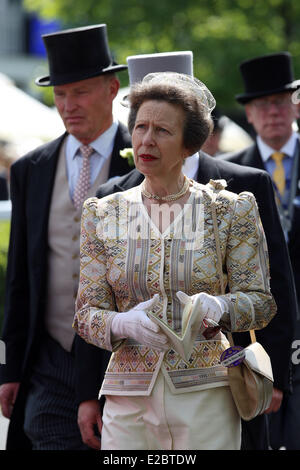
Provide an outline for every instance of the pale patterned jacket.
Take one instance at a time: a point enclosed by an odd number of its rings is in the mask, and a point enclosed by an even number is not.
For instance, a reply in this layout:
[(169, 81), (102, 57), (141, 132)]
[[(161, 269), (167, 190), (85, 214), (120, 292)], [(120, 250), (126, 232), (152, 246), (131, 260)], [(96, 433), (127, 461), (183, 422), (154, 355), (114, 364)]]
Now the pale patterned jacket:
[(220, 364), (220, 356), (229, 345), (225, 335), (221, 332), (211, 340), (206, 340), (199, 332), (189, 360), (185, 360), (171, 348), (166, 352), (144, 346), (131, 339), (112, 343), (111, 323), (116, 312), (127, 312), (139, 303), (159, 294), (160, 301), (153, 309), (154, 314), (165, 321), (176, 331), (180, 333), (183, 307), (175, 294), (180, 290), (191, 296), (202, 291), (212, 295), (220, 295), (220, 281), (217, 268), (217, 258), (211, 211), (212, 193), (218, 193), (216, 206), (224, 275), (229, 291), (223, 298), (227, 304), (229, 313), (223, 314), (220, 323), (224, 331), (236, 332), (264, 328), (276, 313), (276, 306), (270, 291), (267, 246), (255, 199), (251, 193), (244, 192), (238, 195), (225, 190), (226, 183), (210, 181), (207, 186), (193, 182), (190, 198), (166, 231), (161, 234), (143, 205), (140, 186), (99, 199), (91, 198), (85, 202), (82, 216), (80, 281), (73, 327), (88, 342), (113, 352), (106, 373), (100, 395), (149, 395), (160, 369), (174, 394), (228, 385), (227, 369)]

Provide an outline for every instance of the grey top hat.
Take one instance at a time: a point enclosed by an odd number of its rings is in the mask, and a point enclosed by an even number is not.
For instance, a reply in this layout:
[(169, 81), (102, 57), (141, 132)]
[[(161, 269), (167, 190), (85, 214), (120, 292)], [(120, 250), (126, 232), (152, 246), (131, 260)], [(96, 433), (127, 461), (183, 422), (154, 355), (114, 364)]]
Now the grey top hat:
[(169, 52), (149, 54), (139, 55), (135, 55), (127, 57), (128, 69), (130, 85), (142, 81), (145, 76), (149, 73), (162, 72), (175, 72), (193, 76), (193, 55), (192, 51), (180, 51), (176, 52)]
[(109, 73), (115, 72), (127, 69), (127, 65), (118, 65), (113, 60), (109, 48), (107, 34), (107, 29), (105, 24), (100, 24), (60, 31), (42, 36), (46, 48), (49, 65), (49, 75), (37, 78), (34, 82), (40, 86), (51, 86), (67, 84)]
[[(147, 54), (127, 56), (129, 80), (131, 85), (142, 81), (144, 77), (150, 73), (165, 72), (173, 72), (182, 73), (193, 77), (193, 51), (177, 51), (175, 52), (170, 52)], [(125, 96), (121, 102), (122, 106), (129, 107), (128, 96)]]

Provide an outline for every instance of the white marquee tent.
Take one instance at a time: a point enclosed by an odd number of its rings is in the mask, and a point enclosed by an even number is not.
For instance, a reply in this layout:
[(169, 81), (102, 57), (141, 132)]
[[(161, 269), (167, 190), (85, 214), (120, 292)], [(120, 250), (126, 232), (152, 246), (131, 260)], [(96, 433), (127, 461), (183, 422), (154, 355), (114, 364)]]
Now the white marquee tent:
[(56, 109), (51, 109), (18, 88), (14, 84), (9, 78), (4, 75), (0, 74), (0, 104), (1, 108), (0, 121), (0, 139), (6, 141), (14, 146), (18, 155), (22, 155), (33, 148), (58, 136), (63, 132), (64, 128)]

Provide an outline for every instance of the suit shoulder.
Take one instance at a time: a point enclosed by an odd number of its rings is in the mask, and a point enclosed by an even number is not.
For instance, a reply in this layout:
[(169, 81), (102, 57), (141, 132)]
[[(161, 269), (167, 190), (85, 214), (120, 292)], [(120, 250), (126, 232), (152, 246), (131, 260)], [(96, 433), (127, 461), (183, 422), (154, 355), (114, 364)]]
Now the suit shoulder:
[(245, 154), (254, 149), (254, 145), (252, 145), (242, 150), (241, 150), (233, 152), (229, 152), (217, 155), (215, 158), (219, 161), (235, 162), (237, 163), (241, 161)]
[(20, 166), (26, 165), (29, 161), (34, 161), (43, 156), (43, 155), (47, 156), (51, 153), (58, 149), (62, 143), (66, 135), (66, 133), (61, 136), (49, 142), (40, 145), (19, 158), (12, 164), (11, 168), (17, 168)]
[(131, 136), (129, 132), (127, 127), (122, 123), (119, 120), (118, 131), (122, 139), (126, 145), (131, 146)]
[(97, 191), (96, 195), (98, 198), (102, 198), (114, 192), (118, 192), (123, 191), (132, 187), (136, 186), (141, 183), (144, 178), (135, 168), (128, 173), (122, 176), (113, 177), (105, 183), (101, 185)]
[(221, 153), (213, 157), (219, 160), (232, 161), (233, 159), (237, 159), (251, 148), (252, 148), (252, 145), (241, 150), (230, 152)]
[(232, 154), (232, 160), (229, 153), (228, 159), (215, 157), (215, 165), (221, 172), (225, 172), (234, 176), (244, 177), (253, 176), (261, 176), (270, 177), (266, 170), (238, 163), (243, 157), (245, 154), (245, 152), (240, 152), (236, 154)]

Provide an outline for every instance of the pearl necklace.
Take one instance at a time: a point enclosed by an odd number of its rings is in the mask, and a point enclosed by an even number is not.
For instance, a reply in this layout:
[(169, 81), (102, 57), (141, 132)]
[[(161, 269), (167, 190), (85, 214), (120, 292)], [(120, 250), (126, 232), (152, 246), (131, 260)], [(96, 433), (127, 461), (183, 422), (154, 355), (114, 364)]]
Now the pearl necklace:
[(181, 189), (178, 193), (172, 194), (165, 196), (159, 196), (149, 193), (145, 188), (145, 180), (142, 182), (141, 187), (141, 191), (144, 196), (149, 199), (152, 199), (166, 201), (173, 201), (178, 199), (187, 193), (188, 189), (189, 189), (190, 181), (185, 175), (184, 177), (184, 183)]

